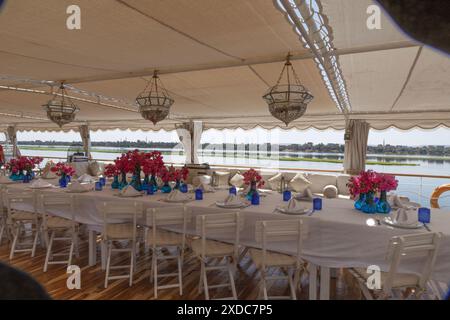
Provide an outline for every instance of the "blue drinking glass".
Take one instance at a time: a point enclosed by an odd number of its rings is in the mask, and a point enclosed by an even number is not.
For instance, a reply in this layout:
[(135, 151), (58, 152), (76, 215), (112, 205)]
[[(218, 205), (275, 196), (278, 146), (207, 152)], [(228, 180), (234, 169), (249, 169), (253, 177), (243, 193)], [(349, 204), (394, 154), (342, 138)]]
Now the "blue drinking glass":
[(316, 210), (321, 210), (322, 208), (322, 199), (320, 198), (314, 198), (313, 201), (313, 209)]
[(283, 193), (283, 201), (288, 201), (290, 200), (292, 195), (291, 191), (287, 190), (286, 189)]
[(251, 204), (254, 205), (259, 205), (260, 203), (260, 196), (258, 192), (254, 192), (252, 195)]
[(149, 185), (150, 186), (146, 189), (147, 195), (153, 195), (155, 192), (154, 188)]
[(195, 192), (195, 200), (203, 200), (203, 190), (201, 189), (196, 189)]
[(418, 209), (418, 221), (422, 223), (430, 223), (431, 218), (431, 214), (430, 209), (425, 207), (422, 207)]
[(229, 194), (232, 194), (236, 195), (237, 193), (237, 192), (236, 188), (233, 186), (229, 188)]
[(100, 181), (96, 181), (98, 182), (95, 182), (95, 191), (102, 191), (102, 183)]
[(183, 183), (184, 184), (181, 184), (180, 188), (180, 192), (185, 193), (189, 192), (188, 191), (188, 188), (187, 184)]
[(100, 176), (99, 181), (102, 185), (103, 186), (107, 185), (106, 184), (106, 178), (105, 177), (101, 177)]

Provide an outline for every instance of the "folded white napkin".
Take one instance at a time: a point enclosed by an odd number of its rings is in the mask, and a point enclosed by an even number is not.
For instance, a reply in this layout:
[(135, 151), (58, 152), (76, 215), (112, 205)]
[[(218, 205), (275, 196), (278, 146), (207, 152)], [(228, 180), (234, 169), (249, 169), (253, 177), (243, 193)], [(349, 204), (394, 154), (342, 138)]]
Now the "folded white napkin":
[(313, 196), (311, 190), (309, 188), (305, 188), (303, 191), (303, 192), (298, 193), (295, 197), (295, 199), (300, 200), (312, 200)]
[(78, 179), (77, 178), (78, 182), (82, 182), (89, 183), (95, 182), (95, 178), (88, 174), (85, 174), (81, 175)]
[(287, 211), (295, 211), (299, 209), (300, 207), (297, 202), (297, 199), (296, 199), (292, 197), (291, 198), (288, 202), (286, 208)]
[(395, 213), (395, 217), (394, 222), (400, 224), (410, 224), (417, 223), (417, 219), (414, 219), (413, 214), (412, 214), (414, 211), (412, 207), (403, 207), (398, 209), (396, 215)]
[(129, 185), (125, 186), (120, 192), (120, 195), (123, 197), (131, 197), (136, 196), (141, 194), (140, 192), (136, 190), (133, 186)]
[(230, 194), (225, 198), (224, 203), (226, 205), (241, 205), (242, 203), (242, 201), (237, 196), (233, 194)]
[(170, 201), (184, 201), (189, 199), (189, 198), (188, 194), (182, 192), (176, 189), (169, 193), (168, 197), (167, 195), (167, 200)]
[(68, 184), (67, 190), (71, 192), (84, 192), (88, 190), (88, 186), (90, 185), (82, 185), (79, 181), (75, 180)]
[(212, 186), (208, 184), (203, 183), (201, 184), (196, 188), (198, 189), (200, 189), (204, 192), (215, 192), (215, 190)]
[(34, 180), (31, 184), (30, 187), (33, 188), (38, 188), (47, 187), (51, 186), (51, 184), (42, 180), (43, 179), (36, 179), (38, 180)]

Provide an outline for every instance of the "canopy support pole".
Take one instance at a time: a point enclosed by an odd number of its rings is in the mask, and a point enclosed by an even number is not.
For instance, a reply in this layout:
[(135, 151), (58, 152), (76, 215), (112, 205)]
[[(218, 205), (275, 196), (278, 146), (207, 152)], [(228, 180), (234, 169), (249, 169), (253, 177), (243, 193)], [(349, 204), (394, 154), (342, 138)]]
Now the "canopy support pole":
[(369, 131), (370, 127), (368, 123), (362, 120), (357, 120), (351, 119), (346, 122), (345, 139), (345, 149), (343, 167), (344, 165), (344, 172), (353, 175), (358, 174), (365, 169), (365, 165), (367, 149)]
[(203, 123), (200, 121), (189, 121), (176, 126), (176, 130), (179, 137), (180, 141), (183, 145), (183, 147), (186, 157), (185, 164), (199, 164), (198, 149), (200, 146), (201, 137), (203, 129)]
[(84, 151), (89, 160), (93, 157), (91, 157), (91, 153), (90, 151), (91, 147), (90, 130), (88, 125), (86, 124), (79, 126), (79, 132), (82, 140), (83, 146)]
[(9, 140), (13, 147), (13, 154), (12, 152), (13, 157), (19, 157), (21, 154), (17, 144), (17, 130), (16, 126), (8, 126), (7, 129), (6, 133)]

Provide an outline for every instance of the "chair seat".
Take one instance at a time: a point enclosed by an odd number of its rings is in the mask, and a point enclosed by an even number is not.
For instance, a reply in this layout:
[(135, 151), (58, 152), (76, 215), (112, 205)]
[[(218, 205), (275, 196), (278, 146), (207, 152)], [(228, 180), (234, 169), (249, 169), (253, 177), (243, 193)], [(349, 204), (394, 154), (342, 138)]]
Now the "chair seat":
[(149, 230), (147, 238), (148, 244), (153, 245), (153, 244), (157, 246), (172, 246), (181, 245), (183, 241), (183, 235), (178, 233), (167, 231), (161, 230), (157, 230), (156, 232), (155, 243), (153, 243), (153, 231)]
[(14, 211), (11, 215), (12, 220), (33, 220), (36, 218), (36, 214), (31, 212), (21, 211)]
[[(413, 287), (418, 285), (419, 283), (419, 276), (412, 274), (410, 274), (396, 273), (393, 280), (392, 288), (409, 287), (409, 286)], [(363, 278), (367, 280), (368, 278), (371, 274), (370, 274), (366, 272), (366, 268), (353, 268), (354, 271)], [(388, 272), (381, 272), (381, 286), (383, 287), (388, 275)]]
[[(291, 266), (296, 264), (296, 257), (276, 252), (266, 251), (266, 266), (274, 266), (272, 267), (281, 266)], [(252, 260), (258, 268), (262, 267), (263, 257), (263, 250), (253, 248), (249, 250)]]
[(72, 227), (72, 225), (73, 225), (71, 220), (59, 217), (49, 217), (47, 220), (47, 228), (50, 229), (67, 229)]
[[(205, 245), (205, 256), (232, 256), (234, 253), (234, 246), (230, 244), (225, 243), (218, 241), (210, 240), (206, 240)], [(202, 239), (196, 239), (191, 242), (191, 247), (195, 255), (201, 256), (202, 252)]]
[(133, 225), (128, 223), (120, 223), (118, 224), (110, 224), (106, 226), (107, 230), (106, 231), (107, 237), (110, 239), (132, 239), (133, 237)]

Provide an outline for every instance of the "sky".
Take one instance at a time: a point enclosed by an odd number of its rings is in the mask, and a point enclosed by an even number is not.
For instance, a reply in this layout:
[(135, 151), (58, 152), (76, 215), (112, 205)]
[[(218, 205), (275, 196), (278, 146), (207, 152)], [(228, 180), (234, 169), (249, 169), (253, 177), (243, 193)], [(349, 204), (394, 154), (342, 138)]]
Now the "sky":
[[(205, 131), (202, 136), (202, 143), (264, 143), (268, 142), (285, 144), (296, 143), (301, 144), (309, 142), (318, 143), (344, 143), (343, 137), (344, 133), (341, 131), (331, 129), (323, 130), (310, 129), (301, 131), (296, 129), (287, 131), (281, 129), (267, 130), (260, 128), (245, 131), (241, 129), (231, 130), (217, 130), (213, 129)], [(376, 145), (384, 143), (394, 145), (408, 145), (412, 146), (423, 145), (450, 145), (450, 129), (444, 128), (438, 128), (429, 130), (415, 129), (404, 131), (393, 128), (380, 131), (371, 129), (369, 135), (369, 145)], [(179, 142), (176, 132), (171, 130), (167, 132), (163, 130), (155, 132), (109, 130), (107, 131), (95, 131), (91, 132), (91, 141), (116, 141), (125, 140), (134, 141), (138, 140), (157, 141)], [(73, 131), (67, 133), (57, 132), (18, 132), (17, 136), (19, 141), (40, 140), (71, 141), (81, 141), (78, 133)]]

